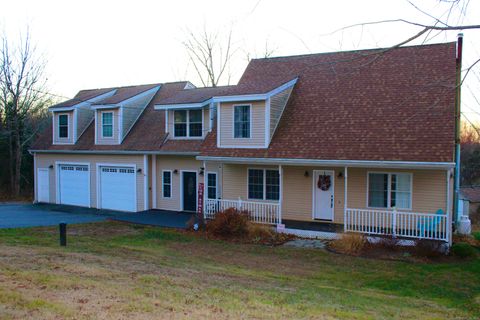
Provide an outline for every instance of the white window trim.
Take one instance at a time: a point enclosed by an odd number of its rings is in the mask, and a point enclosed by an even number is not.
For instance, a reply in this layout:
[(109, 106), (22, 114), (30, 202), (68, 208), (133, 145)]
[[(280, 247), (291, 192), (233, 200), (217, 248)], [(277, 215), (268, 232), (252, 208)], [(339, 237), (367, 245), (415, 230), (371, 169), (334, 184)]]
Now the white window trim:
[(209, 189), (208, 180), (208, 175), (211, 174), (215, 175), (215, 197), (214, 199), (218, 199), (218, 176), (217, 172), (206, 172), (206, 184), (205, 182), (206, 190), (206, 198), (208, 199), (212, 199), (208, 197), (208, 187)]
[[(182, 140), (183, 139), (203, 139), (205, 135), (204, 112), (204, 108), (200, 108), (202, 109), (187, 109), (173, 110), (173, 114), (172, 119), (173, 119), (172, 132), (173, 130), (172, 135), (174, 139)], [(201, 110), (202, 112), (201, 120), (202, 126), (202, 132), (201, 136), (190, 136), (190, 119), (189, 114), (191, 110)], [(175, 133), (175, 112), (178, 111), (186, 111), (186, 127), (187, 133), (186, 131), (186, 136), (176, 136)], [(168, 120), (168, 115), (167, 118)]]
[[(266, 171), (269, 170), (274, 171), (278, 171), (278, 172), (280, 176), (280, 170), (277, 168), (260, 168), (251, 167), (247, 168), (247, 199), (253, 201), (263, 201), (273, 203), (279, 203), (281, 198), (280, 194), (281, 190), (280, 186), (281, 182), (279, 178), (279, 199), (277, 200), (266, 199)], [(251, 170), (262, 170), (263, 172), (263, 197), (262, 199), (250, 198), (249, 195), (249, 171)]]
[[(56, 125), (57, 126), (56, 131), (57, 132), (56, 136), (58, 140), (69, 140), (70, 138), (70, 114), (68, 113), (59, 113), (57, 114), (58, 122)], [(60, 116), (63, 116), (61, 115), (66, 115), (67, 117), (67, 137), (60, 137)]]
[[(395, 207), (397, 209), (401, 210), (412, 211), (413, 201), (413, 172), (397, 172), (375, 171), (367, 171), (366, 188), (366, 208), (372, 209), (389, 210), (393, 210), (394, 207), (390, 207), (391, 203), (391, 174), (405, 174), (410, 175), (410, 191), (409, 208), (401, 208)], [(388, 174), (387, 191), (387, 207), (373, 207), (369, 206), (369, 178), (370, 174)]]
[[(253, 112), (253, 108), (252, 104), (236, 104), (232, 105), (232, 138), (238, 140), (247, 140), (252, 139), (252, 132)], [(246, 137), (235, 137), (235, 108), (241, 106), (249, 106), (249, 137), (245, 138)], [(252, 147), (247, 147), (250, 148)]]
[[(173, 184), (173, 174), (172, 170), (162, 170), (161, 185), (162, 185), (161, 190), (162, 199), (170, 199), (172, 198)], [(165, 186), (164, 181), (164, 174), (165, 172), (169, 172), (170, 174), (170, 195), (169, 197), (165, 197), (164, 194), (164, 190)]]
[[(111, 111), (101, 111), (100, 114), (101, 112), (100, 133), (102, 139), (114, 139), (115, 122), (114, 120), (115, 114), (114, 116), (114, 111), (110, 110)], [(112, 136), (104, 136), (103, 131), (103, 127), (104, 125), (103, 120), (104, 114), (108, 114), (108, 113), (112, 114)]]

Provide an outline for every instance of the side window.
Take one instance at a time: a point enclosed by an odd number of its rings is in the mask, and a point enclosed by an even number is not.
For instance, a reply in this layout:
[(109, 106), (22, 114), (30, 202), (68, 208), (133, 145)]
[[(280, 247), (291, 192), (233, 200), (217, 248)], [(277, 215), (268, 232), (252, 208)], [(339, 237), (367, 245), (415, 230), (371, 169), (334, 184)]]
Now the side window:
[(202, 110), (189, 110), (189, 134), (187, 134), (191, 137), (201, 137), (202, 135)]
[(215, 173), (208, 173), (207, 176), (207, 198), (210, 199), (216, 199), (217, 197), (217, 174)]
[(407, 173), (369, 173), (368, 178), (368, 207), (388, 208), (392, 208), (394, 207), (402, 209), (411, 209), (411, 202), (412, 192), (411, 188), (412, 178), (411, 174)]
[(250, 129), (251, 125), (250, 120), (251, 122), (250, 115), (250, 105), (239, 105), (234, 107), (234, 138), (250, 138)]
[(106, 138), (109, 138), (113, 137), (113, 113), (111, 112), (106, 112), (102, 113), (102, 136)]
[(162, 177), (162, 181), (163, 197), (166, 198), (171, 198), (172, 183), (171, 178), (172, 172), (170, 171), (163, 171)]
[(64, 114), (58, 116), (58, 137), (61, 138), (68, 138), (68, 115)]

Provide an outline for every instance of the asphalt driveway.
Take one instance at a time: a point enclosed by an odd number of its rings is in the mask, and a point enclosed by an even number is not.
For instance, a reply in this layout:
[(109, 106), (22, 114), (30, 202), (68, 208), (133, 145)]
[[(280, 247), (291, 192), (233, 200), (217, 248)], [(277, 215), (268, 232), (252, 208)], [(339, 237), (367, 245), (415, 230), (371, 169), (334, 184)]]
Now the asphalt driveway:
[(0, 204), (0, 228), (14, 228), (25, 227), (48, 226), (58, 225), (61, 222), (65, 222), (68, 224), (74, 224), (104, 221), (112, 216), (107, 212), (98, 212), (99, 210), (84, 208), (77, 208), (68, 206), (46, 205), (40, 204), (36, 205), (28, 204)]

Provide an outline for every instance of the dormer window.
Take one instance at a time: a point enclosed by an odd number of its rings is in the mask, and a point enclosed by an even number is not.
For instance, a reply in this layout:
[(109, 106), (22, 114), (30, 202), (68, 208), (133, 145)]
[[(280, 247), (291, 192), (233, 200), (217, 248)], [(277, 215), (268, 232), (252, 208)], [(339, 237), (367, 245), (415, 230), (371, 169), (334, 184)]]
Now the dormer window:
[(203, 118), (201, 109), (196, 109), (192, 110), (174, 110), (174, 137), (202, 137), (203, 133)]
[(102, 137), (105, 138), (112, 138), (113, 136), (113, 112), (103, 112), (102, 115)]
[(234, 138), (250, 138), (250, 113), (251, 105), (235, 105), (234, 108)]
[(58, 116), (58, 137), (61, 138), (68, 138), (68, 114), (62, 114)]

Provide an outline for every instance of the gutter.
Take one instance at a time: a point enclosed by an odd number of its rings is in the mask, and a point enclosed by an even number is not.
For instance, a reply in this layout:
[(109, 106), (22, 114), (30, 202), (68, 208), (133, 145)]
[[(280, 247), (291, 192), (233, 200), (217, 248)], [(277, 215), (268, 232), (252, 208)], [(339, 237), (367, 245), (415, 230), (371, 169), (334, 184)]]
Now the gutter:
[(196, 156), (200, 154), (200, 152), (191, 152), (161, 151), (141, 151), (113, 150), (28, 150), (30, 154), (37, 153), (42, 154), (40, 153), (51, 154), (97, 154), (126, 155), (124, 154), (131, 155), (173, 155), (192, 156)]
[(381, 161), (359, 160), (326, 160), (304, 159), (271, 158), (257, 158), (223, 157), (197, 156), (196, 159), (202, 161), (214, 161), (244, 164), (265, 164), (280, 165), (313, 166), (321, 166), (334, 167), (343, 166), (365, 168), (384, 168), (407, 169), (428, 169), (432, 170), (439, 169), (450, 169), (455, 167), (455, 162), (424, 162), (402, 161)]

